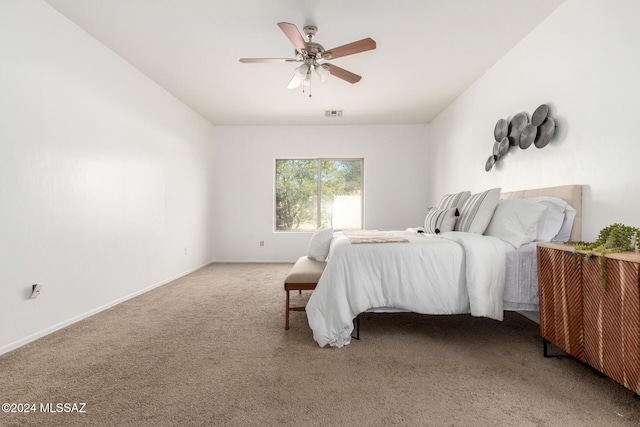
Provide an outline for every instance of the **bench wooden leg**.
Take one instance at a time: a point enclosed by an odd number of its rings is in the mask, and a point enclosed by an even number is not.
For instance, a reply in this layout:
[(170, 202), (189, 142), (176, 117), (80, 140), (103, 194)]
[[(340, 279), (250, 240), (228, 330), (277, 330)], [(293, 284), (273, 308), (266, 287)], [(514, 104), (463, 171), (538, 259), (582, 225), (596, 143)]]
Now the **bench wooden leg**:
[(285, 320), (285, 330), (288, 330), (289, 328), (289, 321), (290, 301), (290, 297), (289, 290), (286, 290), (286, 301)]
[(290, 302), (290, 291), (298, 291), (301, 295), (303, 290), (313, 291), (317, 284), (316, 282), (308, 283), (297, 283), (291, 284), (285, 282), (284, 287), (286, 293), (285, 316), (285, 330), (289, 330), (289, 311), (305, 311), (305, 306), (297, 306), (291, 307)]

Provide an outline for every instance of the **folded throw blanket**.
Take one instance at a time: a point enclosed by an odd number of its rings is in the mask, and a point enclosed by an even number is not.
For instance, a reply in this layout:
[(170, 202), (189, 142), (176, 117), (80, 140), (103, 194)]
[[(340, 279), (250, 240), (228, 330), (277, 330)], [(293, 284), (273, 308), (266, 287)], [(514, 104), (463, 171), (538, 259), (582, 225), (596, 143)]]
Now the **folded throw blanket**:
[(349, 240), (351, 244), (374, 243), (408, 243), (409, 241), (407, 238), (393, 235), (389, 233), (376, 230), (346, 230), (342, 232)]

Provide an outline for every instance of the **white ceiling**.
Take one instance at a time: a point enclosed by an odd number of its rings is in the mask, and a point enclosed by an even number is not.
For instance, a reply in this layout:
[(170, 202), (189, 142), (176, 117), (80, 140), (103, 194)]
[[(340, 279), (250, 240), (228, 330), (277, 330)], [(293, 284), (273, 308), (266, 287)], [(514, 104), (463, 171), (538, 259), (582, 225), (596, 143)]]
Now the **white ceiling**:
[[(561, 4), (564, 0), (396, 0), (390, 1), (338, 0), (44, 0), (215, 125), (327, 125), (350, 124), (427, 124)], [(291, 58), (295, 49), (276, 24), (282, 21), (294, 23), (301, 31), (304, 25), (313, 24), (319, 28), (315, 41), (328, 49), (369, 37), (377, 42), (378, 49), (336, 59), (332, 63), (362, 76), (362, 81), (352, 85), (331, 75), (326, 82), (312, 81), (311, 99), (299, 89), (286, 89), (297, 63), (242, 64), (239, 57), (262, 57)], [(345, 110), (342, 118), (326, 118), (324, 110)]]

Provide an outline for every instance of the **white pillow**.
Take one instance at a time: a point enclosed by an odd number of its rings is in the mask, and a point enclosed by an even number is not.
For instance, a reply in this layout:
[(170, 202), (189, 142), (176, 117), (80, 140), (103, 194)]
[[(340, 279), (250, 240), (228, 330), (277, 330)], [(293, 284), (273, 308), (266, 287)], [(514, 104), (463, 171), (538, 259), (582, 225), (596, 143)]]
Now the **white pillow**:
[(571, 240), (571, 232), (573, 225), (574, 220), (577, 212), (571, 205), (567, 205), (565, 212), (565, 218), (562, 226), (560, 230), (557, 235), (553, 239), (553, 241), (566, 242)]
[(443, 209), (431, 208), (427, 213), (424, 224), (424, 229), (426, 233), (433, 234), (437, 234), (442, 232), (453, 231), (459, 214), (456, 206), (448, 209)]
[(470, 191), (465, 191), (451, 194), (446, 194), (439, 202), (436, 207), (438, 209), (449, 209), (454, 207), (461, 208), (466, 201), (471, 195)]
[(549, 208), (545, 205), (524, 199), (507, 199), (499, 201), (492, 218), (484, 234), (490, 236), (497, 237), (513, 246), (517, 249), (524, 244), (532, 242), (537, 238), (537, 224), (543, 215)]
[(308, 254), (307, 256), (311, 259), (322, 262), (326, 262), (325, 261), (329, 253), (330, 246), (333, 235), (333, 228), (327, 229), (319, 229), (314, 232), (310, 241), (308, 249)]
[[(540, 242), (549, 242), (553, 240), (562, 227), (565, 217), (566, 201), (563, 205), (555, 202), (552, 197), (537, 197), (524, 199), (547, 206), (547, 209), (538, 222), (537, 229), (537, 235), (535, 241)], [(561, 201), (561, 199), (555, 199)]]
[(500, 199), (501, 188), (495, 188), (479, 193), (475, 194), (468, 198), (460, 210), (460, 215), (454, 230), (474, 233), (483, 234), (492, 218), (494, 211)]
[(538, 226), (538, 236), (536, 241), (560, 241), (565, 242), (570, 240), (571, 231), (576, 214), (576, 210), (564, 200), (555, 197), (545, 196), (526, 198), (527, 200), (545, 204), (549, 207), (546, 214), (541, 219)]

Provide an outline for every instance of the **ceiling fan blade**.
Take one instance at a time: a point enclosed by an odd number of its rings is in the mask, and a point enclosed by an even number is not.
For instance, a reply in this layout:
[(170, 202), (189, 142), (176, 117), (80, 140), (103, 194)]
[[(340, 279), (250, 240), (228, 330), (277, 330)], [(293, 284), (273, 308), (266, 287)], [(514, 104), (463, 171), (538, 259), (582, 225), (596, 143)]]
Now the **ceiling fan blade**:
[[(367, 38), (362, 40), (351, 43), (328, 50), (323, 53), (323, 57), (327, 57), (327, 59), (333, 59), (366, 51), (376, 49), (376, 43), (372, 38)], [(332, 55), (329, 58), (328, 55)]]
[(301, 53), (304, 51), (308, 53), (308, 48), (306, 43), (303, 37), (295, 25), (290, 23), (285, 22), (281, 22), (277, 24), (287, 37), (292, 43), (297, 51)]
[(287, 89), (294, 89), (300, 87), (300, 85), (302, 85), (304, 81), (304, 78), (299, 78), (298, 76), (294, 75), (287, 86)]
[(240, 58), (239, 62), (246, 63), (275, 63), (296, 62), (296, 59), (288, 58)]
[(356, 83), (361, 80), (361, 76), (358, 75), (344, 69), (336, 66), (332, 64), (324, 64), (322, 65), (328, 67), (329, 72), (334, 76), (344, 80), (350, 83)]

